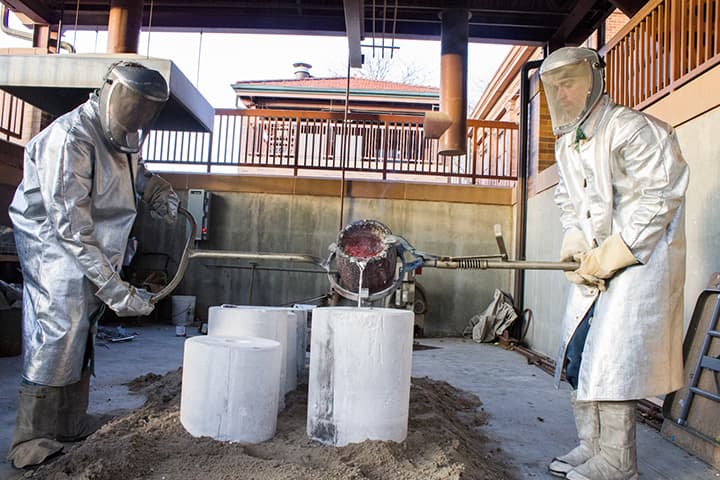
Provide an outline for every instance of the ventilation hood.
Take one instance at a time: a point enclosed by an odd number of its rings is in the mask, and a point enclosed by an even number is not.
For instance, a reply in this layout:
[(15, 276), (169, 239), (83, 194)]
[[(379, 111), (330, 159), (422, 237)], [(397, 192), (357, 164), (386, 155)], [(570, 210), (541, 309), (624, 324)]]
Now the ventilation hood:
[(170, 91), (170, 99), (162, 110), (154, 128), (160, 130), (212, 132), (215, 110), (196, 88), (171, 60), (145, 57), (135, 54), (94, 54), (90, 55), (78, 54), (65, 55), (51, 54), (37, 55), (0, 55), (0, 88), (36, 107), (57, 116), (66, 113), (87, 100), (89, 93), (101, 85), (102, 79), (111, 65), (118, 61), (135, 61), (160, 72), (167, 81)]

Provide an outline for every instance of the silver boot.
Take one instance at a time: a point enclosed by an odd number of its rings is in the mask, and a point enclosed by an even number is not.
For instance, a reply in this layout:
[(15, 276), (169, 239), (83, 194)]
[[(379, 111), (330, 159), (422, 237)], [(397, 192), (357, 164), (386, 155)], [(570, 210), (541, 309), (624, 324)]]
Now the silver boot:
[(638, 479), (636, 444), (636, 401), (624, 401), (622, 402), (598, 402), (600, 425), (600, 453), (568, 473), (566, 478), (573, 480), (634, 480)]
[(90, 371), (84, 371), (79, 382), (62, 387), (62, 392), (58, 418), (57, 436), (57, 440), (64, 442), (73, 442), (81, 440), (87, 437), (96, 431), (104, 424), (112, 418), (110, 415), (91, 415), (87, 413), (89, 397)]
[(7, 459), (17, 468), (22, 468), (37, 465), (63, 449), (63, 445), (55, 440), (57, 426), (58, 410), (61, 399), (61, 387), (55, 387), (22, 383), (20, 390), (15, 429)]
[(577, 392), (573, 390), (570, 396), (572, 406), (579, 439), (579, 445), (566, 454), (553, 459), (549, 466), (549, 472), (553, 475), (564, 478), (569, 471), (578, 466), (586, 462), (600, 451), (599, 443), (600, 431), (600, 426), (598, 412), (598, 402), (579, 402), (576, 400)]

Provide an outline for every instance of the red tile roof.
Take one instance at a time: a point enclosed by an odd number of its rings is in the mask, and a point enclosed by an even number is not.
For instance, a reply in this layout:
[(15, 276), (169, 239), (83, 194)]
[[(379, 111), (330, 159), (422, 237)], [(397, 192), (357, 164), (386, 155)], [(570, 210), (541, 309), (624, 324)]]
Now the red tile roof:
[[(302, 79), (267, 80), (255, 81), (238, 81), (234, 85), (250, 85), (259, 86), (261, 85), (283, 87), (342, 89), (346, 89), (347, 77), (315, 78), (310, 77)], [(425, 86), (413, 85), (397, 82), (370, 79), (355, 77), (351, 77), (350, 82), (350, 90), (379, 90), (396, 91), (419, 92), (438, 93), (440, 88)]]

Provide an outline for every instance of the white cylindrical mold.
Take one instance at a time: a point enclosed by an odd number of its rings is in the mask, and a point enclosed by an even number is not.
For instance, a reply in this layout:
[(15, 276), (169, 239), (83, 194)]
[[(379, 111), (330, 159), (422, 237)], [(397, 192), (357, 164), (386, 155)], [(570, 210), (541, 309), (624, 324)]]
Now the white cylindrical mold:
[(313, 439), (328, 445), (340, 446), (366, 440), (389, 440), (400, 442), (406, 438), (408, 417), (411, 371), (414, 313), (408, 310), (346, 307), (314, 308), (312, 320), (308, 394), (307, 434)]
[[(272, 339), (281, 343), (283, 363), (280, 381), (281, 387), (280, 410), (284, 409), (284, 394), (296, 387), (295, 332), (289, 332), (296, 324), (295, 314), (288, 308), (223, 305), (210, 307), (208, 317), (208, 335), (215, 335), (245, 337), (250, 336)], [(292, 367), (289, 371), (288, 364)]]
[(194, 437), (207, 436), (217, 440), (247, 443), (258, 443), (273, 438), (276, 428), (282, 355), (280, 342), (261, 338), (247, 338), (216, 336), (196, 336), (185, 341), (181, 395), (180, 420), (185, 429)]

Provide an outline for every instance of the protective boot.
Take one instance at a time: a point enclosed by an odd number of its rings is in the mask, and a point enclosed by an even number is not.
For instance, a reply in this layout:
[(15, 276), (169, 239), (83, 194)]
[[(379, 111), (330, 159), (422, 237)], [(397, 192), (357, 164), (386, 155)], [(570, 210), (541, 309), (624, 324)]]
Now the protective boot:
[(96, 431), (104, 424), (112, 418), (110, 415), (91, 415), (87, 413), (89, 398), (90, 372), (87, 370), (82, 373), (81, 380), (76, 383), (62, 387), (61, 400), (58, 417), (57, 440), (64, 442), (73, 442), (81, 440), (87, 437)]
[(625, 401), (623, 402), (598, 402), (600, 422), (600, 453), (568, 473), (566, 478), (573, 480), (634, 480), (638, 479), (636, 445), (636, 401)]
[(549, 472), (553, 475), (564, 478), (568, 472), (577, 466), (582, 464), (600, 452), (599, 446), (600, 428), (598, 409), (598, 402), (580, 402), (576, 401), (577, 393), (574, 389), (570, 396), (572, 406), (579, 439), (579, 445), (565, 455), (554, 458), (549, 467)]
[(20, 389), (15, 431), (11, 443), (7, 459), (17, 468), (22, 468), (37, 465), (63, 449), (63, 445), (55, 440), (55, 436), (57, 427), (58, 409), (61, 399), (61, 387), (46, 386), (22, 383)]

